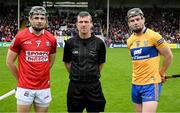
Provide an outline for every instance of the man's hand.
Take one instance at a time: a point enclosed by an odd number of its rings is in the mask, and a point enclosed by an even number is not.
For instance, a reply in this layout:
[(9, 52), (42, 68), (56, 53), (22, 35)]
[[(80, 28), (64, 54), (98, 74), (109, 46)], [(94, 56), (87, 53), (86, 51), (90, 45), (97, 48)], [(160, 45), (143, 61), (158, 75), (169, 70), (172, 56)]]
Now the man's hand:
[(167, 81), (167, 78), (164, 76), (161, 76), (161, 80), (163, 84), (164, 83)]

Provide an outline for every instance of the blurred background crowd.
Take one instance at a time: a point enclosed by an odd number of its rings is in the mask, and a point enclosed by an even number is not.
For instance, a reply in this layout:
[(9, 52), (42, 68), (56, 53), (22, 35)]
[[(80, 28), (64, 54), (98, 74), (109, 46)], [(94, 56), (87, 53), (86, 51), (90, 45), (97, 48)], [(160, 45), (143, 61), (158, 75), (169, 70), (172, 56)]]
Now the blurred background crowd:
[[(113, 44), (111, 43), (125, 44), (128, 37), (130, 36), (131, 32), (128, 28), (126, 20), (126, 11), (131, 8), (127, 7), (110, 7), (109, 10), (109, 28), (107, 33), (107, 8), (105, 7), (101, 7), (97, 9), (85, 8), (81, 9), (76, 7), (72, 8), (71, 6), (71, 8), (65, 7), (67, 8), (56, 7), (52, 6), (54, 7), (46, 7), (49, 13), (48, 26), (47, 30), (49, 30), (55, 36), (63, 36), (64, 40), (73, 37), (78, 32), (75, 25), (77, 13), (81, 10), (87, 10), (92, 14), (93, 18), (94, 26), (92, 30), (93, 33), (98, 36), (102, 38), (106, 43), (108, 45)], [(146, 27), (150, 28), (160, 33), (168, 43), (180, 43), (180, 8), (166, 8), (154, 6), (150, 7), (142, 7), (141, 9), (143, 10), (146, 20)], [(15, 36), (18, 31), (18, 22), (17, 5), (10, 4), (6, 5), (3, 4), (5, 3), (1, 3), (0, 6), (0, 42), (11, 42)], [(29, 26), (28, 17), (28, 10), (30, 7), (25, 6), (21, 6), (20, 15), (20, 30), (25, 28)], [(41, 4), (35, 4), (38, 5), (43, 5)]]

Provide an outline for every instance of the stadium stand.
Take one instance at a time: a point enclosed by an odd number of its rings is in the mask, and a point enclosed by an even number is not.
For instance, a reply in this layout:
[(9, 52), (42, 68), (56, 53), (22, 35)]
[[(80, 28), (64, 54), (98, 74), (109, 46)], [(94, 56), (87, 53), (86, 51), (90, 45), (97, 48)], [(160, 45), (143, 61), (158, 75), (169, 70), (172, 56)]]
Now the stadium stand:
[[(155, 8), (143, 8), (144, 13), (146, 18), (146, 26), (158, 32), (164, 37), (167, 42), (172, 43), (180, 43), (179, 41), (180, 33), (180, 22), (179, 9), (175, 9), (169, 8), (167, 9), (159, 8), (153, 7)], [(116, 43), (122, 43), (126, 44), (127, 37), (129, 37), (130, 33), (130, 31), (128, 31), (128, 27), (125, 20), (126, 11), (129, 10), (126, 8), (115, 8), (110, 9), (110, 23), (109, 36), (107, 41), (108, 43), (112, 43), (113, 40), (115, 44)]]
[(17, 18), (13, 18), (16, 17), (17, 13), (15, 10), (15, 6), (9, 6), (3, 7), (2, 5), (0, 12), (0, 41), (6, 42), (10, 42), (14, 37), (18, 30), (17, 27)]
[[(108, 46), (112, 43), (126, 44), (126, 41), (130, 34), (130, 32), (128, 29), (125, 18), (126, 12), (129, 8), (129, 7), (114, 8), (110, 7), (109, 33), (108, 31), (109, 36), (106, 36), (107, 33), (106, 28), (106, 8), (101, 8), (102, 10), (100, 14), (95, 11), (97, 10), (86, 9), (93, 13), (93, 18), (95, 22), (93, 30), (94, 33), (99, 36), (102, 36), (107, 44)], [(145, 14), (146, 20), (146, 26), (158, 32), (170, 43), (180, 43), (180, 9), (178, 8), (161, 8), (153, 6), (146, 8), (142, 8)], [(72, 8), (70, 9), (66, 8), (65, 10), (59, 8), (51, 7), (47, 9), (49, 9), (50, 14), (48, 30), (56, 36), (65, 36), (69, 38), (76, 34), (77, 30), (76, 29), (75, 22), (76, 18), (75, 18), (77, 14), (80, 9), (76, 8)], [(17, 6), (11, 5), (12, 6), (7, 5), (2, 7), (1, 6), (0, 15), (0, 41), (3, 42), (7, 42), (11, 41), (14, 37), (18, 30), (17, 25)], [(28, 18), (26, 13), (28, 9), (29, 8), (24, 6), (21, 10), (21, 19), (20, 17), (21, 25), (22, 30), (23, 28), (28, 26)]]

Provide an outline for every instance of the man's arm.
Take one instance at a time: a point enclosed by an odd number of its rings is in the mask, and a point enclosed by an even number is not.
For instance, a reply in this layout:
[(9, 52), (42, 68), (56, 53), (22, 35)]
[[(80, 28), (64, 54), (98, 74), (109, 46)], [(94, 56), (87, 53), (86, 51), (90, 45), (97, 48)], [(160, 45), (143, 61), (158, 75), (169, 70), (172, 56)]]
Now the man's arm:
[(18, 55), (17, 53), (9, 49), (7, 54), (6, 63), (7, 66), (13, 75), (16, 79), (17, 81), (18, 79), (18, 70), (15, 64), (15, 61)]
[(68, 63), (64, 62), (65, 68), (66, 68), (68, 72), (70, 72), (71, 64), (72, 63)]
[(165, 76), (165, 73), (170, 65), (173, 58), (173, 55), (170, 48), (168, 47), (170, 46), (166, 46), (166, 47), (158, 49), (161, 55), (164, 57), (162, 67), (161, 67), (159, 72), (161, 76)]
[(99, 69), (100, 73), (102, 69), (106, 60), (106, 47), (103, 41), (101, 41), (100, 44), (99, 54), (98, 59), (99, 57), (98, 61)]
[(56, 53), (52, 54), (50, 56), (50, 67), (51, 69), (53, 65), (55, 61), (55, 59)]

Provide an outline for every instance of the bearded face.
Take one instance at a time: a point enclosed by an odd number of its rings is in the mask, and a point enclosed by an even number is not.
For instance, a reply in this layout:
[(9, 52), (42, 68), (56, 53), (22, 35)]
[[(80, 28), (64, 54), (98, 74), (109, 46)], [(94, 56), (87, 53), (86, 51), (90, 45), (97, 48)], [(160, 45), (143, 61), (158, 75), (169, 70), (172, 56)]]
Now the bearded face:
[(143, 31), (145, 21), (144, 17), (140, 16), (133, 16), (135, 17), (130, 17), (128, 20), (128, 24), (130, 28), (133, 32), (138, 33), (142, 32), (142, 29)]
[(32, 27), (35, 31), (39, 32), (45, 28), (46, 26), (46, 21), (47, 23), (46, 16), (44, 15), (38, 14), (34, 14), (34, 16), (33, 14), (31, 18), (29, 18), (30, 23)]

